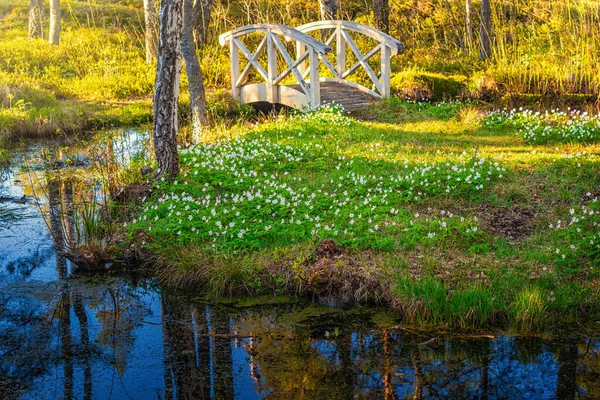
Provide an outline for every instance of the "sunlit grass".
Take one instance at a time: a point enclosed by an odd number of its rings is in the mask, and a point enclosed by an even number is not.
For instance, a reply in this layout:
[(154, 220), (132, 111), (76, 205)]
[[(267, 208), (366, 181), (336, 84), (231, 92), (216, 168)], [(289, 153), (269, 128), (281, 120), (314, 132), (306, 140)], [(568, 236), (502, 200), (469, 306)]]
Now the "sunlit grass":
[[(290, 288), (298, 288), (297, 275), (311, 277), (318, 265), (310, 255), (321, 240), (332, 238), (343, 251), (343, 258), (327, 266), (331, 276), (345, 276), (352, 270), (361, 287), (374, 288), (368, 277), (379, 276), (383, 297), (409, 320), (418, 323), (470, 327), (510, 321), (521, 330), (538, 329), (543, 320), (569, 308), (565, 284), (583, 288), (598, 278), (599, 216), (597, 178), (600, 150), (593, 144), (532, 145), (515, 135), (514, 128), (492, 129), (472, 119), (463, 119), (460, 106), (449, 116), (430, 118), (439, 106), (421, 106), (410, 119), (399, 110), (397, 122), (363, 122), (327, 112), (302, 118), (280, 116), (264, 120), (255, 127), (238, 127), (221, 142), (200, 144), (182, 152), (182, 174), (175, 183), (161, 182), (129, 229), (131, 236), (143, 235), (146, 247), (162, 259), (175, 282), (192, 282), (213, 276), (215, 270), (226, 269), (208, 280), (212, 292), (228, 293), (242, 286), (247, 293), (275, 289), (280, 281)], [(574, 308), (598, 305), (598, 292), (591, 288), (582, 290)], [(530, 285), (534, 291), (553, 292), (541, 306), (522, 293)], [(412, 105), (399, 103), (398, 109), (409, 109)], [(393, 107), (383, 104), (386, 113), (393, 113)]]

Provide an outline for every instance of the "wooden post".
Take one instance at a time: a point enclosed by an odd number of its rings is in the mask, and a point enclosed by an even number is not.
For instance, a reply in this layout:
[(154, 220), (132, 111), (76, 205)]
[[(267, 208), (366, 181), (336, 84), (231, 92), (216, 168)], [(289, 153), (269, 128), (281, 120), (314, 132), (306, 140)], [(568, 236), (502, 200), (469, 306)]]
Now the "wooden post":
[[(296, 59), (298, 59), (306, 50), (306, 45), (300, 41), (296, 41)], [(297, 68), (300, 73), (304, 76), (304, 74), (307, 68), (306, 61), (301, 61), (303, 62), (299, 63)]]
[(320, 64), (319, 55), (315, 49), (311, 48), (309, 57), (310, 69), (310, 94), (311, 92), (310, 107), (315, 108), (320, 105), (320, 83), (319, 68)]
[(240, 97), (240, 93), (239, 89), (236, 84), (240, 74), (239, 56), (239, 52), (234, 38), (231, 38), (230, 45), (230, 51), (231, 73), (232, 95), (233, 99), (238, 100), (236, 101), (241, 101)]
[(267, 74), (268, 76), (268, 81), (266, 84), (267, 89), (266, 96), (268, 102), (273, 103), (278, 103), (278, 91), (277, 89), (278, 85), (275, 85), (274, 82), (277, 77), (277, 51), (272, 37), (272, 33), (269, 29), (267, 32), (267, 44), (268, 66)]
[(391, 66), (390, 64), (391, 60), (390, 48), (384, 43), (382, 43), (381, 54), (381, 93), (382, 98), (389, 98), (391, 94), (390, 84)]
[(338, 26), (336, 33), (336, 64), (337, 62), (336, 69), (338, 73), (337, 78), (341, 80), (345, 71), (346, 65), (346, 42), (344, 37), (342, 33), (342, 26)]

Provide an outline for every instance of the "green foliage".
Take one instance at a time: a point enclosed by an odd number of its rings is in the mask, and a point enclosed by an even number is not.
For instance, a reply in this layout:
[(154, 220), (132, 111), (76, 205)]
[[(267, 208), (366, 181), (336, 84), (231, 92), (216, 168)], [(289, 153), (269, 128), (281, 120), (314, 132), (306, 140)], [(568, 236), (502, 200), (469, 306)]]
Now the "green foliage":
[(542, 112), (529, 110), (520, 108), (519, 110), (514, 109), (510, 110), (496, 111), (488, 114), (484, 119), (484, 124), (493, 127), (513, 127), (517, 129), (520, 136), (529, 143), (582, 143), (595, 142), (600, 139), (600, 115), (592, 116), (587, 113), (576, 110), (570, 110), (566, 112), (555, 110)]
[(441, 196), (459, 196), (476, 200), (490, 183), (503, 175), (503, 167), (476, 154), (459, 154), (441, 163), (394, 163), (383, 159), (349, 158), (340, 147), (347, 136), (374, 135), (367, 130), (363, 130), (336, 107), (328, 106), (323, 109), (289, 119), (281, 118), (273, 124), (266, 124), (255, 132), (232, 140), (194, 146), (182, 152), (181, 161), (185, 172), (179, 181), (161, 183), (155, 197), (146, 205), (142, 215), (130, 229), (143, 229), (152, 237), (162, 240), (170, 239), (179, 243), (198, 243), (221, 252), (252, 251), (331, 237), (350, 247), (389, 250), (398, 247), (411, 247), (418, 243), (437, 245), (449, 240), (466, 247), (485, 239), (474, 220), (443, 211), (436, 215), (411, 214), (401, 207), (405, 204), (418, 204), (426, 199)]
[(413, 70), (408, 70), (397, 73), (393, 76), (390, 83), (392, 91), (399, 96), (410, 100), (421, 101), (439, 101), (456, 98), (462, 95), (465, 89), (466, 76), (458, 75), (447, 76), (442, 74)]
[(515, 298), (510, 307), (511, 316), (517, 330), (528, 332), (538, 329), (542, 326), (548, 307), (548, 299), (539, 287), (529, 287), (523, 289), (516, 294)]

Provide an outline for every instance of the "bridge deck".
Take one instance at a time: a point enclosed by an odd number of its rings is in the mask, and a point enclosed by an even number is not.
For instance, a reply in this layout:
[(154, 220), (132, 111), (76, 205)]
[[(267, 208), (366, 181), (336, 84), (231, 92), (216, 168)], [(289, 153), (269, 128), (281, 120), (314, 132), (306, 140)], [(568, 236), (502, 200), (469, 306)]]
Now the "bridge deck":
[[(334, 102), (343, 106), (346, 111), (354, 111), (367, 108), (378, 101), (379, 99), (372, 95), (360, 90), (341, 83), (333, 82), (321, 82), (320, 89), (321, 102), (322, 104)], [(302, 91), (300, 85), (290, 85), (288, 86), (299, 91)]]

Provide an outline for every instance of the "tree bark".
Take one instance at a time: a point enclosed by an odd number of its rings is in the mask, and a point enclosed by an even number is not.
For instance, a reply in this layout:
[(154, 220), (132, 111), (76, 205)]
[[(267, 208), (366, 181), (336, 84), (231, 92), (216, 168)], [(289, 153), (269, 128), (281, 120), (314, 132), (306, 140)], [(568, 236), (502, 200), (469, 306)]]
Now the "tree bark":
[(60, 0), (50, 0), (50, 20), (49, 39), (49, 43), (54, 45), (58, 45), (60, 41), (61, 23), (61, 11)]
[(337, 14), (339, 6), (338, 0), (320, 0), (320, 8), (321, 20), (333, 20), (337, 19)]
[(471, 0), (465, 0), (465, 13), (466, 11), (465, 17), (466, 37), (467, 47), (468, 45), (470, 51), (472, 45), (473, 39), (473, 31), (471, 15)]
[(207, 42), (210, 23), (211, 11), (213, 0), (193, 0), (192, 21), (194, 41), (198, 49), (201, 47)]
[(490, 40), (491, 30), (491, 13), (490, 0), (482, 0), (481, 9), (481, 14), (480, 37), (481, 42), (480, 55), (480, 59), (483, 60), (490, 58), (491, 54)]
[(194, 37), (193, 33), (194, 29), (193, 19), (194, 19), (193, 0), (183, 0), (183, 23), (182, 44), (181, 46), (189, 84), (192, 130), (193, 135), (197, 137), (201, 135), (203, 126), (208, 124), (206, 116), (206, 102), (202, 71), (199, 62), (194, 44)]
[(43, 14), (43, 0), (30, 0), (29, 7), (28, 35), (28, 39), (42, 38), (43, 34), (42, 28)]
[(177, 141), (178, 124), (177, 115), (181, 60), (181, 56), (182, 0), (162, 0), (159, 15), (160, 28), (157, 69), (154, 98), (154, 127), (153, 131), (155, 152), (158, 164), (158, 177), (166, 174), (172, 178), (178, 174), (179, 168), (178, 164)]
[(149, 64), (153, 62), (157, 54), (158, 40), (158, 23), (156, 5), (156, 0), (144, 0), (143, 5), (144, 3), (145, 32), (145, 39), (146, 61)]
[(374, 24), (375, 28), (385, 33), (389, 33), (389, 4), (388, 0), (373, 0)]

